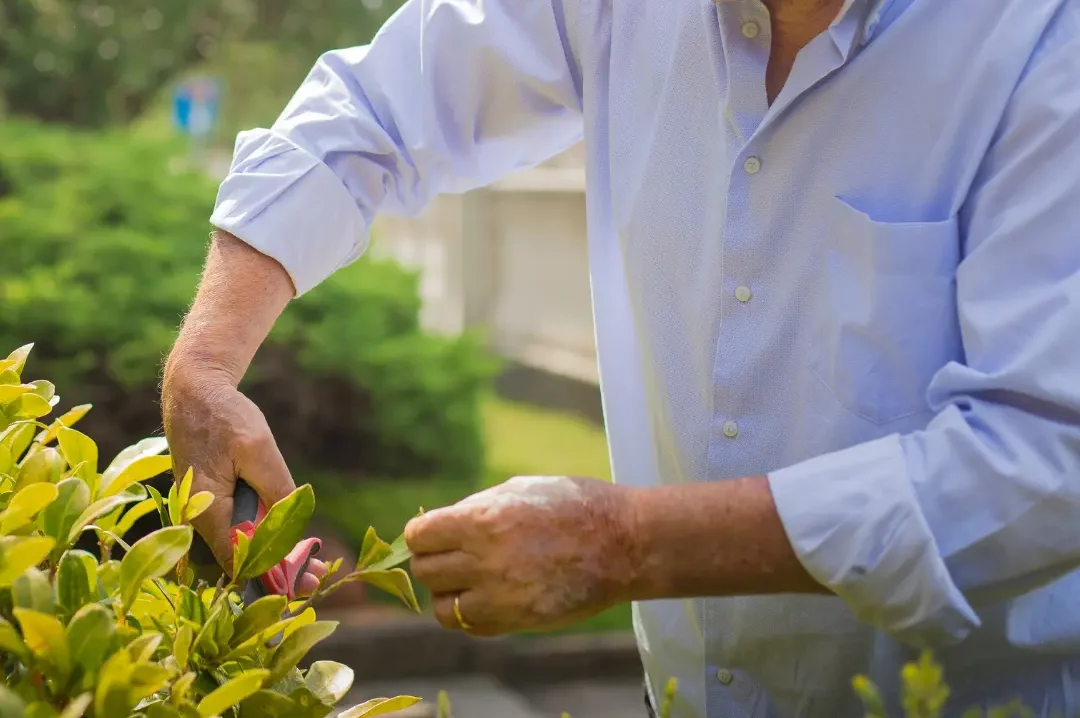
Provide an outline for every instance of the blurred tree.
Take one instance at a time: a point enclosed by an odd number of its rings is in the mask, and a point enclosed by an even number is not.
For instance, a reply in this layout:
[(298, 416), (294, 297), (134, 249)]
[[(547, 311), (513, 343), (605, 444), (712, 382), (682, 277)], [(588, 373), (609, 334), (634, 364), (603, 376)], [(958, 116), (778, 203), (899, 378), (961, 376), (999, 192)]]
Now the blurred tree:
[(91, 127), (130, 122), (144, 110), (171, 80), (215, 58), (222, 49), (254, 40), (272, 44), (278, 51), (308, 65), (325, 49), (366, 42), (394, 8), (377, 0), (118, 0), (3, 0), (0, 4), (0, 98), (8, 113), (47, 121)]

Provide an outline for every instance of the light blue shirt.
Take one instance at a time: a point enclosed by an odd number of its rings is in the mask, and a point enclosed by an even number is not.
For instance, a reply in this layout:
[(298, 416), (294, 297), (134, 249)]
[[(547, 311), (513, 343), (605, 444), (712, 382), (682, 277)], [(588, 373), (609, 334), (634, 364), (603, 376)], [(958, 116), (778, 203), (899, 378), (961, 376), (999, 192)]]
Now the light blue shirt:
[(920, 644), (936, 647), (956, 696), (952, 716), (971, 703), (1022, 696), (1040, 716), (1080, 709), (1080, 407), (1080, 0), (850, 0), (831, 27), (803, 49), (780, 96), (769, 106), (764, 86), (771, 39), (768, 10), (753, 0), (409, 0), (368, 46), (326, 53), (272, 129), (242, 133), (212, 221), (282, 262), (302, 294), (363, 252), (376, 213), (415, 214), (437, 193), (473, 189), (585, 141), (591, 275), (603, 396), (616, 481), (637, 487), (768, 474), (782, 520), (802, 562), (837, 597), (783, 596), (652, 602), (635, 606), (635, 628), (654, 692), (672, 675), (681, 683), (674, 718), (843, 718), (862, 715), (849, 684), (853, 673), (867, 672), (894, 695), (899, 668)]

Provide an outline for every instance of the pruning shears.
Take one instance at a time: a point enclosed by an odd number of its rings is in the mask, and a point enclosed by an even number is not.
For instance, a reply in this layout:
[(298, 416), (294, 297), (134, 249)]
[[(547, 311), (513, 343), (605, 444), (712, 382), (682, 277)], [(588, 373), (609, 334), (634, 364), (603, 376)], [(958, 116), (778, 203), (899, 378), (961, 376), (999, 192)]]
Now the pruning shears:
[[(321, 539), (309, 538), (299, 542), (282, 561), (260, 576), (247, 581), (243, 588), (243, 601), (246, 606), (267, 595), (284, 595), (290, 600), (295, 599), (297, 582), (307, 570), (310, 560), (321, 548)], [(242, 479), (238, 479), (234, 493), (234, 504), (230, 537), (235, 547), (237, 533), (243, 533), (250, 539), (268, 511), (254, 489)]]

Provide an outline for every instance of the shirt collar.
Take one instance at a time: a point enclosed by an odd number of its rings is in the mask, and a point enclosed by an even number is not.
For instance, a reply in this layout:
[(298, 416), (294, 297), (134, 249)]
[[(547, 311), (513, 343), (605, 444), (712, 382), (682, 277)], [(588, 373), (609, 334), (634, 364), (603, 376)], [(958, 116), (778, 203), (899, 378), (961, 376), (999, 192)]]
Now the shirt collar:
[[(829, 30), (837, 48), (846, 59), (859, 47), (868, 43), (876, 32), (882, 16), (894, 4), (895, 0), (846, 0)], [(906, 6), (912, 0), (900, 0), (900, 4)]]

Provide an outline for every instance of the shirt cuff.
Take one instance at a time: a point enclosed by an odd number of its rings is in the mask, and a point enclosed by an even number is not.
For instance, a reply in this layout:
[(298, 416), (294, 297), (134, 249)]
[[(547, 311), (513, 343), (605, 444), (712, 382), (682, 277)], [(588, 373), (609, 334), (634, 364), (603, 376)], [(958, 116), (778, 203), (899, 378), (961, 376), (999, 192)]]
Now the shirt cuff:
[(270, 130), (257, 130), (238, 134), (233, 161), (228, 175), (220, 186), (210, 224), (234, 235), (260, 252), (278, 261), (290, 276), (298, 296), (312, 289), (337, 270), (359, 257), (367, 247), (368, 224), (356, 202), (338, 176), (316, 156)]
[(916, 498), (900, 438), (893, 435), (818, 457), (775, 472), (768, 476), (776, 507), (798, 558), (813, 577), (847, 602), (858, 618), (907, 643), (920, 646), (956, 643), (979, 625), (979, 619), (952, 580)]

